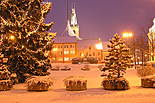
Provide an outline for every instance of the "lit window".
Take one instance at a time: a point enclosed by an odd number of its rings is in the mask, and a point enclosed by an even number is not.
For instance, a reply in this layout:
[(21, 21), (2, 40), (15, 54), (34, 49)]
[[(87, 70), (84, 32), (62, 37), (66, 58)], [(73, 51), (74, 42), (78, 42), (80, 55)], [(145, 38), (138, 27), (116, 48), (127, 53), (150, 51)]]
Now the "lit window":
[(69, 51), (64, 51), (64, 54), (69, 54)]
[(81, 52), (80, 56), (84, 57), (84, 54), (82, 53)]
[(52, 49), (54, 52), (58, 51), (58, 48), (54, 48)]
[(70, 58), (66, 58), (65, 56), (64, 61), (69, 61)]
[(75, 54), (75, 51), (70, 51), (71, 54)]

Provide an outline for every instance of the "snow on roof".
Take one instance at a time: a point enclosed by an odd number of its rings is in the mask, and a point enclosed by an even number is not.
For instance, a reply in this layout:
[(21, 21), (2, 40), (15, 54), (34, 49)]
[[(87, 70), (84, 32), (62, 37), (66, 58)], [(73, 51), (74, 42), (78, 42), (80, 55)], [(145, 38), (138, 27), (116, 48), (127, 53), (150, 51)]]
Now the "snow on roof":
[(81, 76), (70, 76), (65, 79), (63, 80), (66, 81), (85, 81), (86, 82), (87, 81), (85, 77)]
[(37, 84), (40, 82), (40, 83), (44, 83), (49, 85), (53, 85), (53, 79), (51, 77), (47, 76), (34, 76), (32, 77), (27, 79), (26, 82), (29, 86), (30, 85), (34, 83)]
[[(64, 36), (59, 37), (61, 36), (57, 37), (54, 39), (54, 43), (67, 43), (72, 42), (70, 43), (75, 42), (77, 42), (78, 49), (80, 50), (85, 49), (91, 47), (95, 47), (96, 44), (100, 42), (99, 41), (98, 39), (88, 39), (90, 38), (86, 39), (78, 40), (74, 37)], [(103, 44), (103, 49), (107, 49), (107, 44), (108, 44), (110, 43), (106, 41), (106, 42), (101, 43)]]

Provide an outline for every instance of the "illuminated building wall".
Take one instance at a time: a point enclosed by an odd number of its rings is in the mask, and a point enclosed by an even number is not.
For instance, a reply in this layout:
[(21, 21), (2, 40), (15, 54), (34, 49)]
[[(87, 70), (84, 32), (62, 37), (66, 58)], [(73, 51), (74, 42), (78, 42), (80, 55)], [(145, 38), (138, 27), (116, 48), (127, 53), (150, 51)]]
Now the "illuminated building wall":
[(53, 62), (66, 63), (71, 62), (71, 59), (75, 57), (77, 57), (77, 43), (54, 43), (53, 46), (53, 50), (52, 48), (50, 55), (51, 53), (50, 58), (51, 56), (51, 61)]

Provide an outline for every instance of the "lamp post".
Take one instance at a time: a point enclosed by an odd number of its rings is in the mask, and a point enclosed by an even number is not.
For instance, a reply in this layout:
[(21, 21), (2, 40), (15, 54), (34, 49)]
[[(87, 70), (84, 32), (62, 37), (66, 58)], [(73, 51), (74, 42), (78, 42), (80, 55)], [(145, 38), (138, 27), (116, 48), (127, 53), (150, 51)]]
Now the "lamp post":
[[(124, 32), (122, 35), (123, 38), (127, 38), (127, 42), (129, 38), (133, 38), (133, 45), (131, 46), (134, 46), (133, 49), (134, 62), (135, 68), (136, 70), (136, 59), (135, 46), (135, 39), (133, 37), (133, 33), (131, 32)], [(129, 46), (129, 45), (128, 44), (128, 46)]]
[(96, 49), (101, 51), (101, 61), (103, 59), (102, 50), (103, 50), (103, 46), (101, 41), (95, 45)]

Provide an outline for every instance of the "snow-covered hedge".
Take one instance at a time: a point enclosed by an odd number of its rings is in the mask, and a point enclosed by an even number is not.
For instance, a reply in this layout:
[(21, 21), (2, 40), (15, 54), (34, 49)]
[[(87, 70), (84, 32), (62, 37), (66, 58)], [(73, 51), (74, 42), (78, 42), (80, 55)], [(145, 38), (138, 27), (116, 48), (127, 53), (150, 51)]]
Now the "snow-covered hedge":
[(155, 75), (149, 75), (151, 76), (146, 76), (141, 78), (141, 86), (147, 88), (154, 88), (155, 86)]
[(66, 90), (75, 91), (86, 90), (87, 88), (87, 82), (86, 78), (82, 77), (78, 76), (80, 77), (71, 76), (69, 77), (67, 77), (64, 81), (66, 88)]
[(137, 69), (137, 73), (139, 77), (143, 77), (155, 74), (153, 68), (151, 66), (147, 66), (141, 67), (143, 66), (138, 66)]
[(34, 76), (32, 77), (27, 79), (26, 81), (27, 85), (27, 89), (30, 91), (47, 91), (49, 88), (50, 87), (53, 85), (53, 79), (51, 77), (47, 76)]
[(102, 85), (104, 89), (109, 90), (126, 90), (130, 88), (129, 86), (129, 82), (124, 78), (123, 77), (121, 78), (104, 78), (102, 82)]
[(0, 80), (0, 91), (10, 90), (13, 86), (12, 81), (10, 80)]

